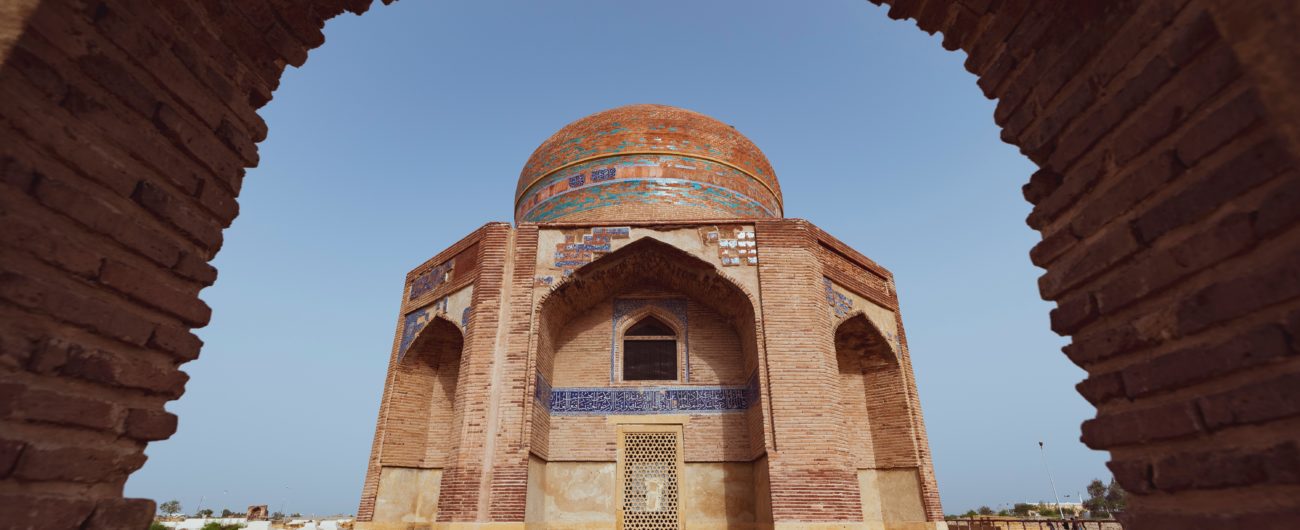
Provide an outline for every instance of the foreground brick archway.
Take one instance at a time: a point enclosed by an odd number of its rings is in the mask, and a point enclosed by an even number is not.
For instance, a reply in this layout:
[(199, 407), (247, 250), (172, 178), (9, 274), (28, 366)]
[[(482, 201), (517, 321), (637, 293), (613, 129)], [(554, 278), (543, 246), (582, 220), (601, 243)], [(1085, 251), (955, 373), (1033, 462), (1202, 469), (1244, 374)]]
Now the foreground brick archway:
[[(1283, 528), (1300, 518), (1300, 215), (1300, 175), (1295, 164), (1300, 127), (1300, 6), (1284, 0), (1118, 0), (1107, 2), (1032, 2), (1028, 0), (895, 0), (888, 16), (912, 19), (926, 32), (942, 32), (944, 48), (963, 49), (985, 95), (999, 100), (994, 117), (1004, 137), (1040, 166), (1023, 191), (1035, 208), (1027, 222), (1044, 236), (1030, 258), (1048, 271), (1040, 280), (1041, 294), (1059, 305), (1052, 313), (1052, 329), (1073, 338), (1065, 353), (1090, 373), (1078, 390), (1099, 408), (1097, 418), (1083, 424), (1083, 441), (1111, 453), (1115, 475), (1135, 496), (1130, 514), (1133, 528), (1202, 527)], [(285, 65), (302, 65), (308, 50), (323, 43), (323, 21), (346, 11), (364, 13), (371, 0), (184, 0), (13, 0), (0, 7), (0, 347), (0, 518), (15, 528), (142, 528), (154, 512), (153, 501), (121, 499), (125, 477), (143, 464), (145, 443), (170, 437), (177, 421), (162, 405), (181, 395), (187, 377), (178, 366), (197, 357), (201, 343), (189, 330), (207, 324), (209, 309), (196, 294), (217, 278), (208, 262), (221, 246), (222, 230), (235, 218), (243, 168), (257, 164), (256, 144), (267, 132), (256, 111), (270, 99)]]

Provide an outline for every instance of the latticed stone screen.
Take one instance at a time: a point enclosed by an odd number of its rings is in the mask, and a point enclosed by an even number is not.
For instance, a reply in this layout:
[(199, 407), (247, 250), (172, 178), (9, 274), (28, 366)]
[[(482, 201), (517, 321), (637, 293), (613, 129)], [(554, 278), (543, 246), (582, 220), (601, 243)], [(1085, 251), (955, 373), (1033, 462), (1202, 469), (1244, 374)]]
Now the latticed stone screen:
[(678, 432), (625, 432), (623, 440), (621, 516), (624, 529), (679, 529), (679, 487), (680, 437)]

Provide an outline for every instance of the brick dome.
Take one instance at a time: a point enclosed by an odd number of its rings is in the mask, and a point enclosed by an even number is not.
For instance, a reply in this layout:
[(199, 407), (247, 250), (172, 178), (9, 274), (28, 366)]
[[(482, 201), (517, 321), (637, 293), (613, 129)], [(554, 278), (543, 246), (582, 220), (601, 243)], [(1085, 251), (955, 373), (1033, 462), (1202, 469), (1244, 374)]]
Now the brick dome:
[(783, 208), (779, 185), (772, 167), (761, 151), (747, 138), (730, 126), (703, 114), (671, 106), (642, 104), (620, 107), (593, 114), (568, 124), (543, 142), (530, 157), (521, 172), (515, 197), (515, 221), (528, 222), (607, 220), (677, 220), (727, 218), (781, 217)]

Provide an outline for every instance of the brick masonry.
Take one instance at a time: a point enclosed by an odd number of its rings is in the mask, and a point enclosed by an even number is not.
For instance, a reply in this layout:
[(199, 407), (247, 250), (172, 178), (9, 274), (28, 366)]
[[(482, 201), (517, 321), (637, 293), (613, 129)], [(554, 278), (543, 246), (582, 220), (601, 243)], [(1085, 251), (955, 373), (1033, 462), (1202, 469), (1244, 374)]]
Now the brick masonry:
[[(1027, 222), (1044, 236), (1029, 257), (1045, 270), (1040, 291), (1053, 302), (1052, 329), (1072, 338), (1064, 353), (1089, 373), (1078, 389), (1098, 410), (1082, 428), (1084, 442), (1110, 453), (1115, 476), (1133, 493), (1130, 527), (1283, 528), (1299, 517), (1296, 450), (1300, 362), (1300, 207), (1300, 96), (1300, 6), (1281, 0), (1175, 0), (1036, 3), (1023, 0), (894, 0), (887, 15), (942, 35), (944, 48), (964, 50), (980, 91), (999, 102), (994, 117), (1008, 140), (1039, 166), (1023, 190), (1034, 209)], [(187, 377), (178, 366), (197, 357), (202, 343), (188, 330), (206, 324), (208, 311), (197, 293), (217, 279), (209, 262), (222, 245), (222, 231), (238, 213), (237, 195), (268, 130), (256, 111), (270, 100), (285, 65), (302, 65), (309, 49), (323, 44), (323, 22), (345, 12), (364, 13), (370, 0), (163, 1), (14, 0), (0, 11), (0, 362), (4, 397), (0, 417), (0, 512), (13, 528), (116, 528), (144, 526), (154, 512), (153, 502), (120, 498), (125, 477), (143, 463), (144, 445), (171, 432), (163, 404), (182, 395)], [(446, 481), (466, 501), (443, 509), (457, 520), (508, 520), (520, 510), (519, 487), (534, 416), (530, 386), (517, 393), (523, 409), (499, 418), (500, 436), (469, 428), (460, 444), (495, 441), (491, 452), (456, 453)], [(791, 266), (790, 288), (834, 275), (815, 249), (798, 251), (808, 229), (759, 229), (759, 244), (771, 237), (775, 265)], [(796, 464), (814, 449), (795, 439), (770, 463), (773, 481), (847, 484), (843, 471), (816, 472)], [(515, 313), (482, 318), (477, 305), (464, 341), (477, 345), (501, 331), (528, 344), (529, 317)], [(484, 297), (504, 283), (535, 282), (520, 264), (480, 251)], [(526, 365), (492, 373), (533, 346), (495, 352), (491, 362), (462, 362), (462, 372), (510, 382)], [(766, 345), (833, 358), (831, 339)], [(458, 385), (456, 418), (465, 418), (461, 403), (491, 401), (489, 388)], [(819, 494), (810, 487), (772, 500), (783, 514)], [(779, 418), (792, 404), (773, 395), (762, 406), (766, 418)], [(780, 452), (791, 426), (777, 421), (764, 428)], [(825, 383), (837, 372), (795, 368), (803, 379)], [(844, 503), (828, 498), (823, 513), (832, 518)], [(830, 417), (807, 427), (831, 433), (835, 424)], [(816, 301), (793, 298), (812, 311)]]

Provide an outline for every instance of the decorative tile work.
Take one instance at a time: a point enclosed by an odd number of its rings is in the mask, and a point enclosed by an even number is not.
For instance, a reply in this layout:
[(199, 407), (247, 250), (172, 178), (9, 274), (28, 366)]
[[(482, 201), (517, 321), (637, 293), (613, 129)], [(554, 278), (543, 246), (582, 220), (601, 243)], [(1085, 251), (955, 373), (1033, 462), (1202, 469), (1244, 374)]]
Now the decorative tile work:
[(842, 317), (847, 315), (853, 311), (853, 300), (846, 295), (835, 290), (830, 279), (824, 277), (823, 280), (825, 290), (825, 294), (828, 305), (832, 308), (836, 317)]
[(611, 241), (617, 239), (630, 239), (630, 227), (594, 227), (586, 232), (579, 230), (565, 232), (565, 241), (556, 245), (553, 265), (561, 270), (564, 277), (570, 276), (573, 271), (611, 252)]
[[(408, 313), (403, 317), (402, 335), (399, 343), (398, 360), (400, 362), (415, 337), (438, 315), (448, 316), (450, 296), (440, 298), (433, 303)], [(472, 313), (472, 307), (465, 307), (462, 311), (460, 317), (462, 333), (467, 326), (469, 318)]]
[(763, 184), (735, 168), (707, 160), (674, 153), (615, 156), (577, 165), (547, 177), (531, 186), (519, 199), (516, 206), (516, 217), (518, 221), (541, 222), (557, 220), (574, 213), (623, 204), (670, 204), (691, 206), (717, 211), (722, 217), (779, 217), (780, 201)]
[(454, 268), (455, 259), (451, 259), (417, 276), (416, 278), (412, 280), (408, 299), (415, 300), (420, 296), (432, 291), (445, 282), (451, 279), (451, 275)]
[(552, 391), (549, 407), (552, 414), (563, 415), (598, 414), (653, 414), (695, 412), (703, 413), (747, 410), (749, 405), (744, 387), (699, 387), (695, 388), (656, 388), (634, 389), (627, 388), (585, 389), (556, 389)]
[(882, 333), (886, 339), (893, 347), (895, 354), (901, 354), (902, 348), (901, 338), (896, 334), (887, 330), (882, 330)]
[(747, 402), (749, 406), (758, 406), (761, 401), (760, 391), (761, 393), (759, 378), (757, 370), (755, 370), (749, 378), (745, 390), (745, 394)]
[[(422, 330), (431, 322), (438, 312), (438, 302), (410, 312), (405, 315), (403, 320), (402, 333), (399, 345), (398, 356), (398, 361), (400, 362), (411, 343), (418, 334)], [(445, 303), (446, 299), (439, 301)]]
[(550, 384), (540, 372), (535, 372), (536, 380), (534, 398), (549, 410), (552, 399), (553, 390)]
[(721, 266), (756, 266), (758, 262), (758, 252), (757, 243), (754, 232), (741, 227), (725, 226), (720, 229), (716, 226), (699, 228), (701, 240), (707, 246), (717, 246)]
[(536, 378), (534, 398), (554, 415), (658, 414), (683, 413), (710, 413), (739, 412), (759, 404), (759, 386), (757, 372), (752, 374), (746, 386), (669, 386), (614, 388), (552, 388), (549, 382), (538, 372)]
[(616, 360), (618, 349), (618, 329), (630, 314), (637, 313), (642, 309), (649, 306), (658, 308), (667, 312), (673, 316), (681, 326), (683, 331), (682, 341), (683, 349), (684, 381), (689, 382), (690, 374), (689, 333), (689, 321), (687, 315), (687, 300), (683, 298), (616, 298), (613, 302), (613, 312), (611, 342), (610, 382), (617, 381), (615, 368), (618, 364)]

